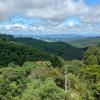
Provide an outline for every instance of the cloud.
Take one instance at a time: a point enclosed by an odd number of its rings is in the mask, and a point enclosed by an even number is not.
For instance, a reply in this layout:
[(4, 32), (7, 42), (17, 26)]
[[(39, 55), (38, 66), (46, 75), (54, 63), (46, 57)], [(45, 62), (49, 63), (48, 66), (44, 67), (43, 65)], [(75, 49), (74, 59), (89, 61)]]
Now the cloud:
[(50, 19), (57, 20), (65, 18), (69, 16), (80, 14), (85, 12), (89, 9), (88, 8), (85, 4), (83, 0), (76, 0), (78, 1), (74, 0), (41, 0), (43, 1), (39, 0), (0, 0), (0, 18), (3, 19), (1, 18), (6, 18), (12, 16), (14, 16), (16, 14), (21, 14), (25, 16), (32, 17), (40, 17), (46, 19)]
[[(38, 31), (57, 32), (61, 33), (66, 32), (77, 32), (75, 33), (84, 32), (98, 32), (99, 34), (100, 30), (99, 28), (100, 26), (100, 5), (91, 7), (85, 4), (85, 0), (0, 0), (0, 29), (3, 30), (13, 30), (34, 31)], [(72, 20), (68, 20), (73, 16), (74, 21)], [(17, 17), (12, 17), (15, 16)], [(17, 15), (19, 16), (16, 16)], [(20, 17), (21, 16), (23, 17)]]
[(100, 5), (97, 6), (93, 7), (92, 6), (89, 10), (89, 11), (84, 14), (80, 16), (81, 21), (88, 23), (95, 23), (100, 22)]
[(7, 30), (5, 31), (10, 30), (23, 30), (28, 29), (28, 26), (23, 24), (16, 23), (14, 24), (8, 24), (0, 25), (0, 29), (3, 30)]

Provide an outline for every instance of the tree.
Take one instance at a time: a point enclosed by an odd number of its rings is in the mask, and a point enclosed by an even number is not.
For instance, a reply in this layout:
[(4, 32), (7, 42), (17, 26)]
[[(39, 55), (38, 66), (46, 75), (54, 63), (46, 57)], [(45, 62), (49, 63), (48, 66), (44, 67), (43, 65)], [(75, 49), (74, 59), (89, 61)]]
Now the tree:
[(89, 55), (85, 61), (86, 64), (89, 65), (98, 65), (98, 59), (96, 55)]
[(86, 52), (85, 51), (84, 61), (86, 64), (91, 65), (100, 64), (100, 46), (92, 46), (88, 48)]
[(52, 56), (52, 58), (48, 59), (51, 61), (52, 65), (52, 66), (61, 68), (63, 65), (63, 61), (60, 57), (56, 56)]
[(58, 87), (55, 83), (51, 78), (47, 78), (43, 85), (40, 89), (40, 94), (41, 100), (63, 100), (65, 96), (64, 90)]
[(100, 65), (91, 65), (81, 68), (81, 73), (86, 80), (87, 78), (87, 81), (89, 81), (89, 84), (90, 82), (95, 84), (95, 83), (100, 81), (99, 78), (100, 80)]

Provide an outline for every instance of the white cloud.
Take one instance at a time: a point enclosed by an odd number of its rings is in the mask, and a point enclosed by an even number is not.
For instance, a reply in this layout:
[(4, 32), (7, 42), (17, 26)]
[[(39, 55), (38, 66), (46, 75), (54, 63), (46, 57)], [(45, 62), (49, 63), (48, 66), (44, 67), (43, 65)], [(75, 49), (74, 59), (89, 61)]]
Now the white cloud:
[(71, 15), (75, 15), (83, 13), (87, 11), (88, 9), (89, 8), (85, 5), (84, 0), (80, 0), (77, 2), (74, 0), (41, 0), (43, 1), (39, 0), (0, 0), (0, 18), (6, 18), (13, 15), (17, 14), (21, 14), (29, 17), (41, 17), (43, 18), (56, 20), (65, 18)]
[(3, 30), (25, 30), (26, 29), (27, 31), (28, 27), (29, 26), (17, 23), (14, 24), (6, 24), (0, 25), (0, 29)]
[[(41, 31), (66, 32), (72, 31), (75, 32), (100, 32), (100, 12), (100, 7), (99, 5), (95, 7), (90, 7), (85, 4), (84, 0), (0, 0), (0, 18), (1, 22), (3, 19), (8, 19), (16, 15), (20, 15), (31, 18), (36, 17), (34, 18), (39, 18), (45, 20), (46, 24), (43, 24), (45, 23), (39, 25), (35, 24), (38, 26), (32, 25), (32, 21), (34, 20), (30, 20), (31, 25), (29, 26), (27, 22), (27, 20), (22, 19), (26, 23), (20, 23), (22, 22), (16, 23), (14, 23), (14, 24), (8, 21), (6, 24), (0, 24), (0, 29), (11, 30), (18, 30)], [(63, 21), (70, 17), (71, 16), (77, 16), (79, 19), (81, 23), (80, 25), (75, 24), (73, 21), (69, 21), (64, 27), (58, 27), (60, 26), (64, 26), (62, 25), (62, 21)], [(40, 23), (40, 20), (39, 21)]]
[(100, 5), (93, 7), (91, 7), (89, 11), (84, 14), (80, 16), (81, 21), (88, 23), (93, 23), (100, 22)]

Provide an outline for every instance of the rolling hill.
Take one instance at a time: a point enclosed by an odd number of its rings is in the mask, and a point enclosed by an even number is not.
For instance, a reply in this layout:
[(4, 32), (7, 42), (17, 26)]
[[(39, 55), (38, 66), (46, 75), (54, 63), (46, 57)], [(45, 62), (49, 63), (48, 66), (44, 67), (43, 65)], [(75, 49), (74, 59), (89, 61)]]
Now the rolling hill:
[(0, 38), (0, 65), (2, 66), (6, 66), (10, 63), (14, 63), (20, 65), (21, 65), (26, 61), (35, 61), (42, 60), (42, 61), (44, 60), (53, 59), (53, 57), (47, 53), (41, 50), (41, 51), (37, 49), (31, 47), (23, 44), (22, 43), (18, 43), (16, 42), (3, 39)]
[(100, 44), (100, 37), (88, 37), (90, 38), (86, 38), (74, 41), (70, 42), (68, 42), (68, 43), (76, 47), (81, 47), (81, 48), (89, 46), (96, 45)]
[(69, 44), (62, 42), (46, 42), (44, 41), (31, 38), (22, 37), (24, 38), (20, 37), (14, 38), (13, 36), (1, 35), (0, 36), (1, 38), (5, 38), (9, 40), (9, 41), (13, 41), (19, 43), (23, 43), (24, 45), (31, 46), (31, 47), (36, 49), (41, 50), (50, 54), (56, 55), (68, 60), (77, 59), (82, 59), (85, 51), (85, 49), (83, 49), (72, 46)]

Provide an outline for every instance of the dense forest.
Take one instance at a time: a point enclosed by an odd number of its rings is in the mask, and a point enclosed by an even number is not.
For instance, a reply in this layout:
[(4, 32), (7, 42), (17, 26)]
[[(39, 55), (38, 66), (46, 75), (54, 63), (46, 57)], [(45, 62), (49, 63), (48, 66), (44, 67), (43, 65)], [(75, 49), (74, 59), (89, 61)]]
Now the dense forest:
[(4, 35), (0, 35), (0, 100), (100, 100), (100, 45), (91, 46), (84, 48), (83, 49), (74, 47), (66, 43), (60, 42), (56, 42), (50, 43), (30, 38), (15, 38), (12, 36)]
[(42, 51), (47, 52), (50, 54), (56, 55), (68, 60), (77, 59), (82, 59), (84, 55), (85, 50), (83, 47), (83, 49), (72, 46), (67, 43), (61, 42), (46, 42), (44, 41), (31, 38), (14, 37), (9, 35), (0, 35), (0, 39), (1, 38), (8, 40), (8, 42), (11, 41), (18, 42), (16, 43), (21, 43), (25, 45), (31, 46), (32, 48), (37, 49)]

